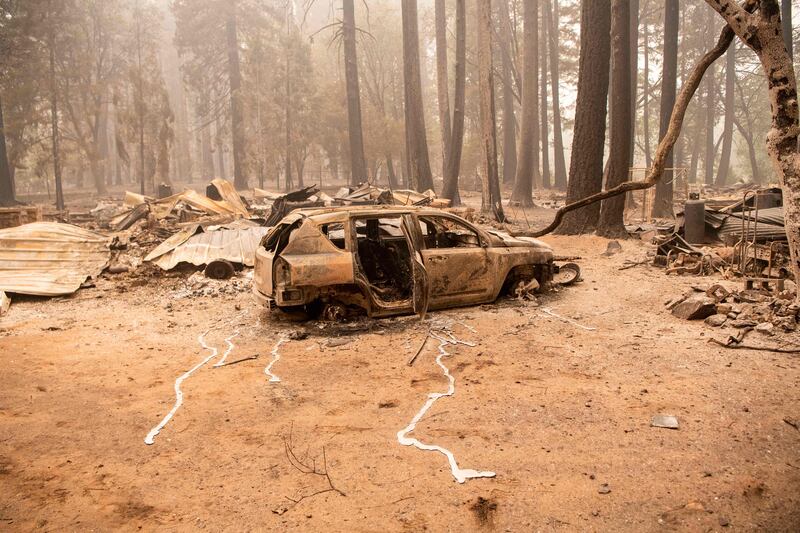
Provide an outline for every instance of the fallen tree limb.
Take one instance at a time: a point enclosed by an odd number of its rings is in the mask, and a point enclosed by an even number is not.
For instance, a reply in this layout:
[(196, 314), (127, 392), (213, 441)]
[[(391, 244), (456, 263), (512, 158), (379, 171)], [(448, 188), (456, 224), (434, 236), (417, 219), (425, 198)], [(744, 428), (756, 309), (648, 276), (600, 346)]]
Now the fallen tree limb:
[[(736, 35), (729, 25), (726, 25), (721, 32), (716, 45), (702, 57), (687, 79), (675, 103), (666, 134), (658, 146), (651, 166), (644, 181), (638, 182), (625, 182), (614, 188), (594, 194), (578, 201), (564, 206), (557, 210), (555, 217), (551, 224), (541, 230), (513, 232), (514, 236), (540, 237), (548, 234), (557, 229), (566, 213), (618, 195), (633, 191), (651, 188), (662, 179), (667, 158), (679, 138), (687, 109), (703, 78), (708, 68), (727, 51)], [(750, 0), (745, 0), (742, 7), (749, 12), (754, 11), (757, 5)]]
[(733, 349), (746, 349), (759, 351), (763, 351), (786, 354), (800, 354), (800, 348), (794, 349), (790, 349), (767, 347), (756, 346), (741, 344), (728, 344), (713, 338), (708, 341), (710, 342), (726, 348)]

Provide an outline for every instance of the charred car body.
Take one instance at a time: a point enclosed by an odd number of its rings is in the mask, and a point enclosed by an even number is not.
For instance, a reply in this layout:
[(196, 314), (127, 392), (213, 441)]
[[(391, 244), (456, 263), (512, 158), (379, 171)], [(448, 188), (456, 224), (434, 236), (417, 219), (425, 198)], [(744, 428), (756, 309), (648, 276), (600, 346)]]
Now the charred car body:
[(254, 295), (262, 304), (287, 310), (305, 310), (310, 312), (330, 306), (339, 308), (356, 307), (375, 317), (414, 313), (421, 314), (429, 310), (493, 302), (502, 291), (520, 287), (530, 289), (548, 285), (554, 276), (553, 250), (541, 241), (529, 238), (515, 238), (501, 232), (483, 230), (454, 215), (432, 208), (380, 206), (296, 210), (288, 215), (265, 236), (256, 252), (254, 280)]

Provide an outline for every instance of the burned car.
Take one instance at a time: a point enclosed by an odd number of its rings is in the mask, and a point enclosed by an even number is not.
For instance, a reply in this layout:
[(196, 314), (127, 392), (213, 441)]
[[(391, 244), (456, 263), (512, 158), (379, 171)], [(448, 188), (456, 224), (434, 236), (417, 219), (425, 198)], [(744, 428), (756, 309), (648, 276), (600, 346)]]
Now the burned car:
[(347, 309), (357, 308), (374, 317), (414, 313), (423, 314), (429, 309), (439, 309), (493, 302), (503, 291), (528, 290), (546, 286), (552, 281), (554, 270), (552, 248), (533, 238), (515, 238), (501, 232), (481, 230), (461, 218), (438, 209), (422, 207), (364, 206), (297, 210), (288, 215), (267, 233), (256, 251), (254, 281), (254, 295), (264, 305), (290, 311), (303, 311), (309, 314), (333, 310), (335, 316)]

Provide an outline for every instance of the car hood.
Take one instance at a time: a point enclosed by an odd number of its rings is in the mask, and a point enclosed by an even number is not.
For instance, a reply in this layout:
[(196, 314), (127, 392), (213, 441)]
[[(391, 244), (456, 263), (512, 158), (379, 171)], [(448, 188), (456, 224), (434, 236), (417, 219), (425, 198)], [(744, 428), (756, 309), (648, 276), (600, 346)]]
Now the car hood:
[(537, 239), (529, 237), (514, 237), (507, 233), (495, 230), (489, 230), (488, 233), (492, 239), (492, 243), (494, 246), (517, 247), (530, 247), (552, 251), (549, 245)]

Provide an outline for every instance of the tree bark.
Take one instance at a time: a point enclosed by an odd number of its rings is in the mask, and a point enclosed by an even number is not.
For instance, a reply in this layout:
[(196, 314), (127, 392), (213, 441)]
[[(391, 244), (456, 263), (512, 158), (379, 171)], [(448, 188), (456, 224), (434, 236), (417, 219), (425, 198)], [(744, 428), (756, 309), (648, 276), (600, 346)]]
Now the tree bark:
[[(630, 60), (631, 49), (630, 38), (630, 5), (628, 0), (613, 0), (611, 29), (612, 47), (610, 150), (606, 188), (613, 188), (629, 180), (629, 172), (632, 154), (631, 135), (632, 90)], [(609, 238), (619, 238), (627, 236), (623, 218), (625, 202), (624, 195), (603, 200), (597, 234)]]
[(639, 35), (639, 20), (640, 0), (630, 0), (630, 26), (629, 30), (630, 40), (630, 64), (631, 72), (630, 76), (631, 82), (631, 118), (630, 141), (631, 146), (630, 150), (632, 164), (635, 160), (636, 120), (638, 89), (638, 71), (639, 47), (638, 43)]
[[(678, 39), (680, 19), (679, 6), (679, 0), (665, 0), (664, 44), (663, 49), (659, 136), (659, 141), (666, 134), (673, 109), (675, 104), (677, 80)], [(661, 181), (657, 184), (652, 216), (662, 218), (674, 218), (673, 205), (674, 174), (671, 179)], [(667, 157), (666, 168), (674, 167), (674, 152), (670, 152)]]
[(539, 126), (538, 49), (538, 0), (525, 0), (523, 5), (524, 29), (523, 43), (524, 51), (524, 68), (522, 90), (522, 125), (519, 152), (519, 158), (512, 199), (526, 207), (533, 206), (532, 191), (534, 184), (538, 185), (541, 180), (539, 173)]
[(478, 5), (478, 57), (480, 116), (484, 160), (483, 171), (483, 209), (492, 212), (497, 221), (504, 222), (505, 218), (503, 211), (499, 180), (496, 132), (492, 54), (492, 17), (491, 0), (482, 0)]
[(651, 99), (650, 72), (650, 67), (649, 36), (648, 25), (644, 24), (644, 65), (643, 88), (643, 140), (646, 166), (649, 170), (652, 164), (652, 159), (650, 139), (650, 103)]
[(548, 189), (552, 187), (549, 150), (548, 98), (548, 64), (547, 60), (548, 46), (548, 29), (547, 24), (541, 24), (540, 55), (541, 79), (540, 88), (541, 96), (540, 109), (541, 117), (540, 121), (541, 129), (541, 143), (542, 169), (541, 180), (543, 188)]
[(228, 69), (230, 96), (232, 146), (233, 152), (233, 162), (234, 184), (237, 189), (246, 189), (248, 185), (248, 178), (245, 167), (246, 147), (245, 129), (241, 88), (242, 81), (239, 54), (239, 45), (237, 31), (237, 5), (235, 0), (231, 0), (226, 22), (226, 33), (228, 60), (227, 65)]
[(504, 183), (513, 183), (517, 169), (517, 144), (515, 109), (514, 101), (515, 97), (513, 88), (512, 57), (513, 49), (512, 45), (511, 22), (507, 2), (501, 1), (499, 5), (499, 29), (498, 34), (500, 39), (502, 78), (503, 90), (502, 94), (503, 102), (503, 158), (502, 179)]
[(792, 11), (792, 0), (781, 0), (781, 11), (782, 31), (784, 42), (790, 58), (794, 59), (793, 44), (793, 34)]
[[(704, 183), (709, 186), (713, 185), (715, 157), (716, 156), (714, 131), (716, 122), (716, 101), (715, 97), (717, 89), (715, 79), (715, 68), (713, 64), (709, 69), (705, 80), (706, 96), (706, 127), (705, 150)], [(711, 27), (714, 21), (713, 13), (709, 12), (707, 22), (707, 26)]]
[[(608, 88), (609, 83), (610, 41), (611, 11), (610, 3), (604, 0), (584, 0), (581, 4), (580, 54), (578, 87), (571, 161), (567, 191), (567, 203), (573, 203), (598, 193), (602, 186)], [(592, 204), (583, 208), (567, 213), (558, 232), (564, 234), (578, 234), (592, 232), (596, 229), (600, 212), (600, 204)]]
[(9, 207), (16, 204), (14, 189), (7, 153), (6, 140), (3, 112), (2, 100), (0, 97), (0, 207)]
[[(726, 21), (740, 39), (756, 53), (767, 77), (772, 114), (772, 126), (767, 138), (767, 150), (782, 187), (783, 195), (785, 225), (795, 280), (800, 280), (800, 155), (798, 151), (798, 118), (797, 83), (792, 61), (783, 38), (780, 8), (777, 0), (760, 0), (758, 13), (751, 14), (737, 4), (729, 0), (706, 0)], [(797, 291), (796, 302), (800, 303), (800, 291)]]
[(406, 139), (413, 188), (419, 191), (423, 191), (434, 188), (429, 158), (426, 133), (420, 67), (417, 0), (402, 0), (403, 54), (405, 101)]
[(548, 27), (550, 68), (553, 117), (553, 145), (554, 167), (554, 187), (562, 191), (567, 189), (567, 176), (564, 151), (560, 102), (560, 65), (558, 56), (560, 51), (559, 34), (558, 0), (545, 0), (545, 7)]
[(734, 42), (727, 52), (726, 59), (725, 107), (724, 126), (722, 141), (722, 151), (716, 181), (716, 187), (724, 187), (727, 183), (731, 162), (731, 158), (735, 113), (736, 45)]
[(448, 60), (447, 37), (447, 22), (445, 0), (435, 0), (435, 34), (437, 78), (437, 97), (441, 135), (442, 151), (442, 176), (446, 176), (446, 169), (451, 143), (452, 130), (450, 114)]
[(358, 68), (356, 41), (356, 32), (354, 0), (343, 0), (343, 38), (347, 100), (348, 110), (348, 131), (350, 154), (351, 177), (350, 184), (356, 186), (367, 181), (367, 173), (364, 149)]
[(466, 0), (456, 0), (456, 32), (455, 83), (451, 147), (446, 168), (442, 197), (451, 200), (451, 204), (455, 206), (460, 204), (458, 185), (463, 144), (465, 115), (466, 71)]

